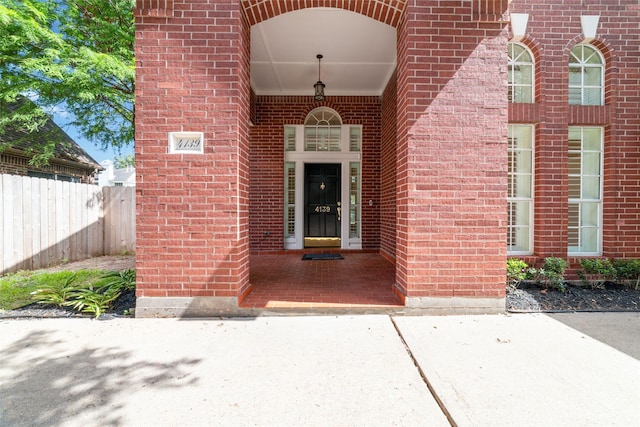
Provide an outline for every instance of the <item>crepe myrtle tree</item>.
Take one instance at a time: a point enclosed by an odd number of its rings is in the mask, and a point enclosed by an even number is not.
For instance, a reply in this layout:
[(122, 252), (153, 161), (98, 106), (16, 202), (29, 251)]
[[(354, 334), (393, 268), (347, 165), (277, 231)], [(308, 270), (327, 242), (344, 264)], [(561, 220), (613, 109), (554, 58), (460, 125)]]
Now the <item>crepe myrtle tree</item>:
[[(102, 149), (110, 147), (119, 149), (133, 142), (135, 65), (134, 58), (134, 46), (135, 32), (133, 10), (136, 0), (3, 0), (0, 4), (0, 139), (9, 127), (24, 134), (37, 131), (47, 119), (47, 114), (63, 112), (69, 119), (69, 125), (75, 126), (83, 136)], [(40, 161), (46, 162), (53, 152), (51, 143), (42, 142)], [(33, 102), (19, 102), (26, 98)]]

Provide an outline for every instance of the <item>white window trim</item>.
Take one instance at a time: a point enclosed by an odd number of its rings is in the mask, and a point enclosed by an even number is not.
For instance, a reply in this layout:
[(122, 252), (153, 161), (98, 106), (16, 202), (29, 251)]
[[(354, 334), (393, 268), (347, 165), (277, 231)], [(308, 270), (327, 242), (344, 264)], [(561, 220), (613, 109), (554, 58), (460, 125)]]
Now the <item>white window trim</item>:
[[(569, 63), (567, 68), (580, 68), (581, 76), (581, 81), (580, 86), (572, 86), (568, 83), (567, 87), (568, 89), (573, 88), (580, 88), (580, 104), (569, 104), (572, 105), (590, 105), (601, 106), (605, 105), (605, 71), (606, 63), (600, 50), (593, 46), (589, 45), (575, 45), (574, 47), (588, 47), (594, 51), (599, 56), (601, 63), (599, 64), (589, 64), (584, 62), (576, 63)], [(584, 83), (584, 68), (596, 68), (600, 68), (600, 104), (585, 104), (584, 99), (585, 89), (591, 88), (595, 88), (598, 86), (586, 86)], [(571, 58), (573, 48), (572, 48), (569, 54)], [(582, 60), (584, 60), (583, 56)]]
[[(350, 191), (349, 187), (350, 167), (351, 162), (362, 162), (361, 152), (350, 152), (350, 134), (349, 129), (354, 125), (342, 125), (341, 138), (341, 145), (342, 151), (304, 151), (304, 125), (285, 125), (285, 127), (296, 127), (296, 151), (284, 151), (284, 162), (295, 162), (295, 212), (294, 237), (284, 239), (284, 249), (304, 249), (304, 243), (304, 187), (304, 170), (305, 164), (326, 163), (341, 164), (341, 203), (343, 207), (350, 207), (349, 195)], [(362, 249), (362, 238), (350, 238), (349, 220), (341, 220), (341, 249)], [(350, 218), (350, 212), (346, 212), (341, 216), (346, 219)], [(362, 225), (362, 208), (359, 215), (360, 228)], [(360, 170), (360, 181), (362, 178), (362, 164)]]
[[(582, 155), (584, 151), (582, 147), (584, 143), (583, 134), (583, 129), (600, 129), (600, 163), (599, 200), (591, 199), (568, 199), (568, 203), (576, 203), (580, 206), (580, 203), (598, 203), (598, 214), (597, 237), (596, 252), (587, 252), (571, 251), (568, 246), (567, 251), (567, 256), (577, 257), (602, 256), (603, 229), (603, 204), (604, 176), (604, 127), (598, 126), (570, 126), (570, 128), (579, 128), (581, 131), (581, 182), (583, 177), (582, 170), (583, 166)], [(580, 213), (578, 220), (579, 222), (581, 219)], [(577, 227), (580, 233), (580, 226)], [(582, 190), (582, 182), (581, 184), (581, 192)]]
[[(510, 59), (508, 61), (508, 65), (519, 65), (517, 64), (531, 65), (532, 69), (531, 82), (531, 101), (527, 102), (515, 102), (515, 95), (512, 95), (512, 100), (508, 103), (528, 104), (535, 103), (536, 95), (536, 88), (535, 84), (536, 76), (535, 61), (535, 57), (532, 52), (525, 44), (517, 42), (509, 42), (509, 45), (517, 45), (521, 47), (527, 51), (531, 58), (531, 63), (514, 61)], [(510, 83), (508, 86), (513, 87), (519, 86), (524, 87), (529, 85), (526, 85)]]
[(531, 124), (513, 124), (509, 124), (509, 126), (516, 126), (529, 127), (531, 131), (531, 171), (531, 198), (508, 198), (508, 201), (530, 201), (529, 218), (529, 251), (510, 251), (507, 246), (507, 254), (510, 255), (517, 256), (532, 255), (534, 246), (534, 225), (535, 187), (536, 176), (535, 159), (535, 125)]

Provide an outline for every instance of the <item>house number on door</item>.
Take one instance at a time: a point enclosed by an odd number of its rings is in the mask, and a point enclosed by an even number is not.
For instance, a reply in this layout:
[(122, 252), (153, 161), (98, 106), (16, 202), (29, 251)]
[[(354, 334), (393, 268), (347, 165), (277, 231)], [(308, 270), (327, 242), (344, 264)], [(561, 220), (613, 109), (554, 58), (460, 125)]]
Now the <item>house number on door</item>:
[(316, 206), (315, 210), (314, 211), (318, 213), (326, 213), (331, 212), (331, 207), (329, 206)]

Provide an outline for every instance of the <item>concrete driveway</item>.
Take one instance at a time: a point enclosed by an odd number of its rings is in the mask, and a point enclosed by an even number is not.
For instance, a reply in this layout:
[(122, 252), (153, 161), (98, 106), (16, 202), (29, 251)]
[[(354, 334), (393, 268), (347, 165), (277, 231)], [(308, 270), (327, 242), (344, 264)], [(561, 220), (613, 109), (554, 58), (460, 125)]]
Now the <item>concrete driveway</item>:
[(609, 313), (559, 313), (549, 314), (548, 316), (586, 335), (596, 339), (640, 361), (640, 313), (636, 312), (632, 313), (619, 313), (611, 312)]

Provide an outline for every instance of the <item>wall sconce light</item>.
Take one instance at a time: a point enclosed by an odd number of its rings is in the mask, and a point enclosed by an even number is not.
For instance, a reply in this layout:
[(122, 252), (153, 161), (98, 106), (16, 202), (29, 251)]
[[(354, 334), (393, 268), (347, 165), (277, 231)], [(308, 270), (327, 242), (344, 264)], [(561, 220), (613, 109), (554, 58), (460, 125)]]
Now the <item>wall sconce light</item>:
[(325, 96), (324, 93), (325, 84), (321, 81), (320, 76), (320, 62), (323, 57), (323, 55), (319, 54), (316, 56), (318, 60), (318, 80), (314, 85), (315, 92), (315, 96), (314, 97), (315, 101), (323, 101)]
[(599, 20), (599, 15), (581, 15), (581, 24), (582, 32), (587, 42), (592, 40), (596, 38), (597, 28)]
[(525, 13), (511, 13), (510, 16), (511, 28), (513, 35), (513, 40), (518, 41), (523, 39), (526, 33), (529, 18), (529, 14)]

